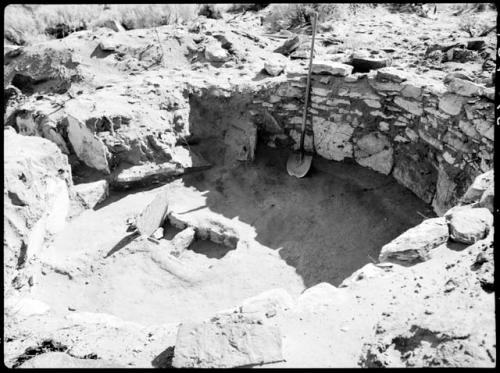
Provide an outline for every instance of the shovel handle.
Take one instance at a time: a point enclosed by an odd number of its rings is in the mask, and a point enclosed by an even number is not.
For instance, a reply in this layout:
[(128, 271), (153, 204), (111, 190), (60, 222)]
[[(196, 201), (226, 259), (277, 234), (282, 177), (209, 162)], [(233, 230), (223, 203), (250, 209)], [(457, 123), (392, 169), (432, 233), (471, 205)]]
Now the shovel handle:
[(307, 83), (305, 100), (305, 104), (303, 113), (302, 124), (302, 128), (300, 140), (300, 145), (301, 159), (304, 152), (304, 146), (306, 123), (307, 117), (307, 113), (309, 102), (311, 79), (313, 58), (315, 38), (316, 34), (317, 12), (313, 12), (313, 21), (312, 42), (309, 63), (309, 67), (307, 79)]

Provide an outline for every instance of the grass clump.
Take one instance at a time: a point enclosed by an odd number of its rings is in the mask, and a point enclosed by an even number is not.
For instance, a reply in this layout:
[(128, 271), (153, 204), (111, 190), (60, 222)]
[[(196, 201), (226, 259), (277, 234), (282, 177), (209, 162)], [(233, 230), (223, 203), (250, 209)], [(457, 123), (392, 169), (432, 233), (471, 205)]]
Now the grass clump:
[(145, 28), (186, 22), (196, 17), (199, 5), (193, 4), (113, 4), (107, 5), (103, 4), (49, 5), (28, 5), (14, 4), (6, 7), (4, 14), (4, 38), (9, 42), (19, 45), (31, 44), (41, 40), (63, 37), (74, 31), (98, 27), (108, 20), (115, 20), (121, 24), (127, 29)]
[(486, 35), (495, 29), (495, 25), (487, 24), (477, 16), (473, 15), (467, 15), (460, 18), (459, 29), (468, 33), (470, 37), (481, 37)]

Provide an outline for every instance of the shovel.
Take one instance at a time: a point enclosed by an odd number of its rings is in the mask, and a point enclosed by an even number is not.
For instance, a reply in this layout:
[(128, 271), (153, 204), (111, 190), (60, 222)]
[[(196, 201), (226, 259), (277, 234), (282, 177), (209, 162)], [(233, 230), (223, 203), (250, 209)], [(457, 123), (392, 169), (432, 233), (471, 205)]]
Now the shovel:
[(287, 171), (289, 175), (301, 178), (305, 176), (311, 167), (312, 159), (312, 155), (306, 155), (304, 152), (304, 142), (308, 107), (309, 103), (310, 90), (312, 66), (314, 49), (314, 44), (316, 31), (317, 13), (315, 12), (313, 16), (313, 25), (312, 42), (310, 55), (309, 68), (307, 80), (307, 84), (305, 101), (305, 105), (303, 113), (301, 134), (299, 152), (290, 154), (290, 155), (287, 161)]

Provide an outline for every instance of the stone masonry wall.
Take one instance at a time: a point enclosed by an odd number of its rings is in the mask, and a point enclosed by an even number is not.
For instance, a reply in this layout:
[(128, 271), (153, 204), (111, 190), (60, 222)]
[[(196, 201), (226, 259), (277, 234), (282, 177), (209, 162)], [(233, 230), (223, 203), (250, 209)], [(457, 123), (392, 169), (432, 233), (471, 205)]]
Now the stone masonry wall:
[[(338, 70), (333, 74), (313, 74), (312, 79), (310, 115), (308, 120), (305, 147), (325, 158), (337, 161), (352, 157), (358, 164), (392, 176), (426, 202), (431, 204), (439, 216), (455, 204), (477, 175), (493, 168), (494, 130), (494, 115), (493, 90), (455, 77), (447, 78), (446, 83), (388, 67), (362, 75), (349, 75), (350, 69)], [(281, 81), (255, 95), (252, 106), (252, 113), (270, 115), (281, 128), (285, 134), (293, 138), (297, 146), (300, 134), (304, 96), (307, 77), (303, 74), (288, 74), (286, 81)], [(271, 141), (280, 135), (270, 135)]]

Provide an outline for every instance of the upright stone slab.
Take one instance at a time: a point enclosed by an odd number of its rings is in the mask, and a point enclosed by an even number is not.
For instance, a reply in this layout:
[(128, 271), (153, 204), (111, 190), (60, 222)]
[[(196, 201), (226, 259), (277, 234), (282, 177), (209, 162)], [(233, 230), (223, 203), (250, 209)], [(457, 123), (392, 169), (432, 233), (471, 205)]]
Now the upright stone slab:
[(136, 226), (140, 234), (149, 236), (155, 232), (163, 223), (166, 216), (168, 212), (168, 195), (163, 191), (156, 196), (153, 200), (139, 215), (136, 220)]
[(110, 172), (108, 161), (108, 152), (104, 143), (88, 128), (84, 122), (71, 115), (68, 115), (68, 138), (78, 158), (90, 167), (94, 168), (107, 174), (111, 173)]
[(179, 327), (172, 366), (178, 368), (227, 368), (247, 366), (283, 361), (281, 333), (277, 327), (263, 324), (260, 318), (254, 318), (238, 313), (224, 314), (217, 316), (206, 322), (198, 323), (189, 323), (183, 324)]
[(188, 227), (183, 230), (175, 235), (169, 243), (171, 248), (171, 254), (177, 257), (185, 250), (191, 245), (195, 238), (195, 231), (193, 227)]

